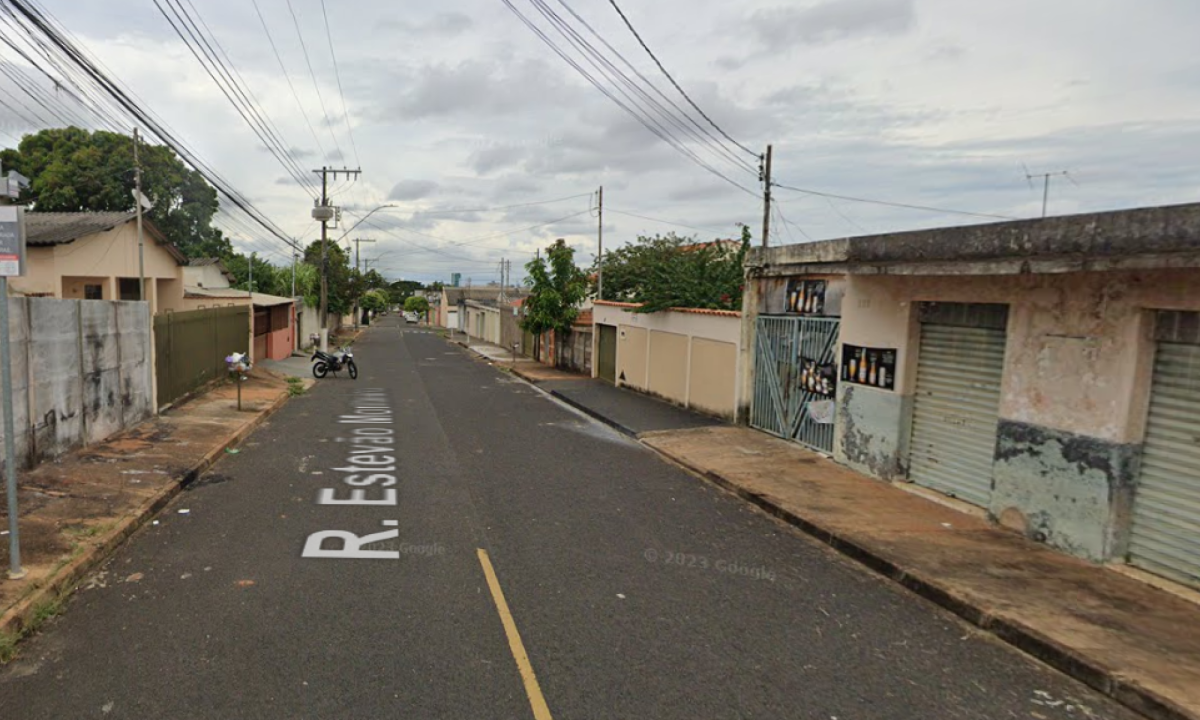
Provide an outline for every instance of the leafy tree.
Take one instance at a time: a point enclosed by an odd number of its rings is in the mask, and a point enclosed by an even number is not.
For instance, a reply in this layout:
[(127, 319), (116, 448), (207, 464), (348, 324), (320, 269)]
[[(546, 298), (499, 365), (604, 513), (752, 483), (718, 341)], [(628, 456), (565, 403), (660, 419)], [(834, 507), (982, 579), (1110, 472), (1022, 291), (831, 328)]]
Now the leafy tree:
[(372, 290), (363, 294), (359, 305), (365, 310), (374, 313), (386, 309), (388, 304), (388, 297), (387, 293), (381, 290)]
[[(278, 267), (257, 256), (253, 256), (253, 291), (287, 297), (291, 297), (291, 267)], [(234, 253), (223, 258), (224, 265), (236, 279), (230, 283), (237, 289), (247, 289), (251, 256)]]
[(665, 236), (639, 237), (637, 242), (619, 248), (605, 255), (602, 263), (604, 298), (641, 304), (637, 312), (649, 313), (674, 307), (713, 309), (740, 309), (744, 281), (743, 276), (744, 260), (750, 244), (750, 229), (743, 224), (741, 241), (736, 245), (726, 242), (697, 243), (693, 238), (676, 236), (673, 232)]
[[(352, 310), (355, 298), (360, 295), (361, 277), (350, 266), (348, 254), (335, 243), (329, 242), (327, 251), (328, 290), (327, 294), (329, 313), (333, 315), (345, 315)], [(316, 267), (317, 285), (314, 306), (319, 305), (319, 287), (321, 267), (321, 242), (317, 240), (312, 242), (304, 251), (304, 262)]]
[(579, 312), (579, 306), (588, 294), (587, 277), (574, 263), (574, 250), (561, 238), (547, 249), (546, 258), (539, 257), (525, 265), (529, 275), (525, 283), (530, 286), (529, 294), (524, 303), (526, 313), (520, 323), (523, 330), (530, 332), (537, 338), (547, 331), (562, 333), (570, 329)]
[(422, 289), (423, 285), (417, 281), (405, 280), (400, 280), (390, 284), (389, 289), (392, 303), (398, 305), (402, 304), (417, 291)]
[[(30, 178), (30, 187), (22, 193), (21, 202), (30, 202), (32, 211), (53, 212), (92, 211), (133, 211), (135, 207), (132, 194), (135, 184), (132, 137), (101, 130), (93, 132), (74, 127), (43, 130), (22, 138), (17, 148), (0, 151), (0, 163)], [(211, 224), (218, 207), (217, 192), (196, 172), (188, 168), (169, 147), (144, 144), (139, 149), (143, 190), (155, 205), (146, 215), (167, 238), (189, 257), (228, 257), (233, 251), (230, 242)]]
[(413, 295), (408, 297), (404, 303), (404, 308), (405, 312), (414, 312), (423, 317), (429, 311), (430, 307), (428, 300), (425, 297)]

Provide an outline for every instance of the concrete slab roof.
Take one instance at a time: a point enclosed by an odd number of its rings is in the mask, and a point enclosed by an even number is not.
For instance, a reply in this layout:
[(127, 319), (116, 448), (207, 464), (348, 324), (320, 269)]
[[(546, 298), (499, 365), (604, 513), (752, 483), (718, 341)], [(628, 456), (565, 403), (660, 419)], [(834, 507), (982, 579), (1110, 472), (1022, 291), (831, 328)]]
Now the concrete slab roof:
[(782, 274), (789, 267), (860, 269), (875, 266), (878, 272), (886, 272), (889, 265), (938, 264), (952, 274), (954, 264), (1012, 261), (1037, 264), (1051, 272), (1049, 261), (1067, 261), (1059, 271), (1104, 269), (1118, 260), (1141, 258), (1146, 266), (1179, 266), (1169, 256), (1196, 255), (1196, 263), (1200, 263), (1200, 203), (1186, 204), (973, 225), (848, 238), (767, 248), (754, 247), (747, 257), (747, 265), (766, 275)]

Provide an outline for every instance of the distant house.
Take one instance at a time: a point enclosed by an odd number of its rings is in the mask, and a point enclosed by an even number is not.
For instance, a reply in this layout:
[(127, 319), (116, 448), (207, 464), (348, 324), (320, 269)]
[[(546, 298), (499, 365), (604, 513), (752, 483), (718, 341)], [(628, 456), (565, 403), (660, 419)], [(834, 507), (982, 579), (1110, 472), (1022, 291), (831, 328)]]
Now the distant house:
[(230, 283), (235, 279), (219, 258), (199, 258), (192, 260), (182, 268), (183, 296), (180, 311), (229, 306), (252, 306), (252, 335), (251, 356), (254, 360), (287, 358), (298, 346), (296, 303), (294, 299), (232, 288)]
[(483, 303), (494, 307), (498, 305), (502, 295), (509, 300), (523, 297), (529, 293), (526, 288), (502, 288), (497, 285), (476, 287), (443, 287), (440, 300), (436, 305), (437, 313), (435, 319), (436, 325), (457, 330), (476, 332), (476, 327), (467, 325), (465, 304), (468, 300)]
[[(140, 300), (138, 239), (135, 214), (131, 212), (31, 213), (26, 213), (27, 255), (26, 275), (12, 279), (10, 285), (15, 293), (28, 296), (73, 299)], [(147, 299), (154, 313), (180, 309), (183, 299), (183, 284), (180, 268), (188, 262), (183, 253), (165, 238), (152, 222), (144, 219), (142, 252)]]

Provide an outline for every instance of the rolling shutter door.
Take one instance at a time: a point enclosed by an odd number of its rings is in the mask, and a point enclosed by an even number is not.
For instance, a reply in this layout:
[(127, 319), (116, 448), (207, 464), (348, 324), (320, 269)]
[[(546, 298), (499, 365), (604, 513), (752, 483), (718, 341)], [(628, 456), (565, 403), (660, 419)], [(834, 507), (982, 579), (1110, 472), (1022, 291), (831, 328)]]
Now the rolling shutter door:
[(1004, 330), (923, 323), (914, 404), (909, 476), (915, 483), (977, 505), (986, 506), (990, 501), (1006, 337)]
[(1160, 342), (1157, 350), (1140, 478), (1135, 497), (1129, 561), (1143, 568), (1193, 586), (1200, 586), (1200, 345)]

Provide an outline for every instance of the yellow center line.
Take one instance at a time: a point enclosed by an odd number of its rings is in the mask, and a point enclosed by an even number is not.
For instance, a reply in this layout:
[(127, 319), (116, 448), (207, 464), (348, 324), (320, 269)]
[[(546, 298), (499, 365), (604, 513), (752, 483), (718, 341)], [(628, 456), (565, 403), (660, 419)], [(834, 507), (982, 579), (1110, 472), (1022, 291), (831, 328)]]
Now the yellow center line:
[(551, 715), (511, 613), (486, 550), (477, 549), (479, 559), (508, 640), (509, 646), (522, 678), (527, 695), (529, 699), (535, 720), (552, 720)]

